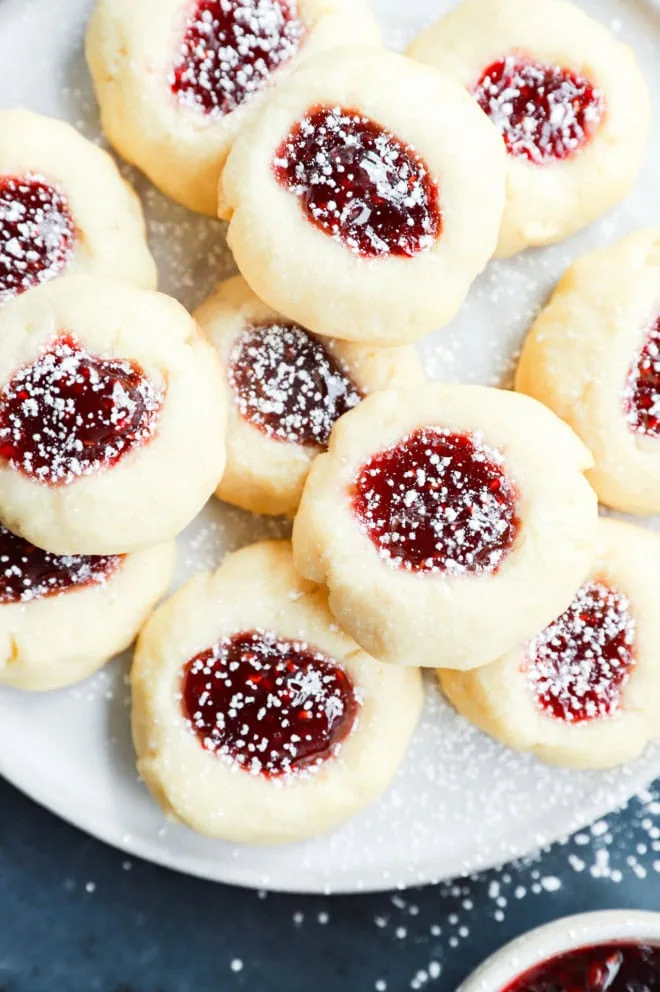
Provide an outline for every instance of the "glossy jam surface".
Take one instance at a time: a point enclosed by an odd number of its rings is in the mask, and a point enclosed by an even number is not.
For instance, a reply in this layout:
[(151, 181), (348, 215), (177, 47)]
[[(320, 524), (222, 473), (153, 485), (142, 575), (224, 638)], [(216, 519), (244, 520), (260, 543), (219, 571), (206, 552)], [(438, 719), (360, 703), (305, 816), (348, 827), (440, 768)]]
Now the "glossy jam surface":
[(231, 355), (228, 376), (241, 415), (270, 437), (286, 442), (304, 445), (326, 446), (335, 421), (347, 411), (358, 404), (362, 398), (354, 383), (320, 341), (297, 325), (271, 323), (249, 328), (238, 340)]
[(271, 778), (303, 771), (312, 771), (337, 753), (355, 725), (360, 705), (359, 697), (348, 674), (342, 666), (304, 643), (281, 638), (269, 631), (251, 630), (233, 635), (189, 661), (184, 670), (182, 684), (182, 711), (204, 747), (253, 774)]
[(304, 26), (298, 14), (295, 0), (197, 0), (187, 21), (179, 52), (170, 77), (170, 87), (180, 103), (206, 115), (220, 117), (230, 113), (262, 89), (274, 71), (295, 56), (304, 37)]
[(149, 440), (155, 432), (163, 396), (136, 363), (121, 359), (105, 359), (87, 352), (71, 335), (62, 335), (51, 342), (35, 361), (18, 369), (0, 394), (0, 457), (26, 476), (52, 486), (67, 485), (79, 478), (115, 464), (121, 457)]
[(624, 413), (629, 430), (635, 433), (656, 438), (660, 436), (660, 315), (651, 327), (643, 347), (629, 373), (623, 394)]
[(326, 234), (335, 238), (354, 252), (365, 257), (412, 256), (431, 247), (441, 234), (442, 224), (437, 187), (420, 155), (374, 121), (352, 110), (322, 106), (311, 109), (292, 129), (278, 150), (274, 163), (274, 172), (278, 182), (298, 197), (308, 219)]
[(9, 531), (4, 525), (0, 524), (0, 604), (19, 603), (56, 595), (72, 589), (102, 584), (120, 567), (122, 556), (93, 556), (75, 555), (57, 556), (38, 548)]
[(623, 689), (635, 664), (636, 629), (627, 597), (602, 581), (593, 581), (582, 586), (567, 610), (528, 644), (525, 664), (530, 686), (541, 709), (557, 719), (573, 723), (613, 716), (619, 711)]
[(660, 988), (660, 948), (626, 943), (582, 948), (554, 958), (525, 973), (505, 988), (502, 992), (658, 992)]
[(72, 254), (76, 235), (75, 225), (66, 199), (62, 193), (41, 176), (29, 174), (21, 177), (0, 176), (0, 306), (12, 298), (60, 274), (66, 266)]
[(502, 457), (498, 452), (485, 446), (476, 435), (455, 433), (437, 428), (423, 428), (405, 437), (394, 446), (378, 453), (362, 466), (354, 484), (353, 510), (362, 528), (376, 547), (380, 556), (390, 565), (410, 571), (457, 574), (495, 573), (510, 550), (520, 529), (516, 511), (517, 497), (515, 486), (507, 476)]
[(512, 54), (493, 63), (485, 69), (473, 92), (480, 106), (501, 131), (509, 154), (527, 159), (537, 165), (566, 159), (586, 145), (594, 133), (604, 115), (604, 101), (601, 92), (587, 79), (574, 72), (555, 65), (539, 64), (521, 55)]

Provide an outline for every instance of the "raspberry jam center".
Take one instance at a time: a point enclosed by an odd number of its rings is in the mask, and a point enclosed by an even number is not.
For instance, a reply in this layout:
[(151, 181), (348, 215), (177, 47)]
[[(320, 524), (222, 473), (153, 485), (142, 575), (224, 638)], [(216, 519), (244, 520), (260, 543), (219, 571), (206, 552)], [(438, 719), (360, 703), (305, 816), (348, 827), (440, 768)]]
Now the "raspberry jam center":
[(62, 335), (51, 342), (35, 361), (18, 369), (0, 394), (0, 457), (27, 477), (52, 486), (67, 485), (81, 477), (111, 466), (133, 449), (146, 443), (155, 432), (163, 396), (136, 363), (122, 359), (105, 359), (87, 352), (72, 335)]
[(660, 987), (660, 948), (643, 945), (621, 943), (582, 948), (554, 958), (528, 971), (505, 988), (502, 992), (656, 992)]
[(553, 717), (571, 724), (615, 715), (620, 708), (623, 689), (635, 664), (636, 627), (627, 597), (600, 580), (583, 585), (567, 610), (528, 644), (525, 666), (530, 686), (540, 708)]
[(496, 572), (513, 545), (519, 529), (519, 522), (516, 513), (517, 495), (515, 487), (507, 476), (501, 454), (483, 444), (476, 435), (455, 433), (437, 428), (423, 428), (403, 438), (399, 443), (377, 454), (361, 467), (353, 488), (353, 510), (362, 528), (387, 563), (401, 569), (420, 572), (442, 572), (455, 575)]
[(295, 0), (198, 0), (186, 24), (180, 50), (170, 76), (170, 88), (181, 104), (207, 115), (218, 117), (229, 114), (263, 88), (272, 73), (295, 56), (304, 37), (304, 26), (298, 15)]
[(63, 271), (72, 255), (76, 233), (73, 219), (67, 202), (63, 194), (41, 176), (28, 174), (22, 177), (0, 176), (0, 305), (23, 292), (55, 277)]
[(554, 65), (537, 63), (521, 55), (512, 54), (486, 67), (473, 91), (479, 105), (500, 130), (509, 154), (540, 164), (569, 158), (588, 143), (603, 117), (604, 101), (601, 91), (586, 78), (570, 70)]
[(183, 672), (182, 701), (184, 714), (204, 747), (253, 774), (272, 778), (304, 770), (311, 771), (336, 754), (354, 727), (360, 706), (359, 697), (348, 674), (342, 666), (302, 642), (287, 640), (267, 631), (251, 630), (228, 637), (188, 662)]
[(660, 316), (652, 326), (642, 349), (629, 373), (623, 394), (624, 413), (629, 430), (634, 433), (654, 437), (660, 437)]
[(102, 584), (120, 567), (122, 556), (96, 556), (74, 555), (58, 556), (42, 550), (9, 531), (4, 525), (0, 524), (0, 604), (22, 603), (59, 594), (74, 588), (80, 588)]
[(441, 233), (442, 225), (437, 188), (422, 157), (413, 149), (375, 122), (355, 111), (336, 107), (317, 107), (310, 110), (292, 129), (278, 150), (273, 167), (276, 180), (298, 198), (308, 219), (323, 232), (333, 237), (357, 254), (367, 257), (412, 256), (431, 247)]
[(296, 444), (326, 447), (333, 425), (337, 419), (360, 402), (362, 397), (347, 373), (319, 341), (301, 327), (294, 325), (271, 323), (250, 328), (237, 341), (231, 356), (228, 375), (241, 415), (268, 436), (278, 440)]

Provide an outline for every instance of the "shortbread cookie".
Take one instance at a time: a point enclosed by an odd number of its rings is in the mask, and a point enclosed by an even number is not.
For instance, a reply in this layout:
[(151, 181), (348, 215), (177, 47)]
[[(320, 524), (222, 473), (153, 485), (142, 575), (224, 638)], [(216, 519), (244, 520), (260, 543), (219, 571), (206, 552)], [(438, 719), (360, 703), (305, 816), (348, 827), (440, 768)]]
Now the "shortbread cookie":
[(236, 141), (223, 174), (220, 212), (231, 220), (228, 239), (241, 272), (256, 294), (279, 312), (315, 332), (340, 339), (392, 345), (409, 343), (450, 320), (459, 308), (472, 282), (494, 251), (503, 207), (506, 159), (497, 131), (457, 83), (398, 54), (355, 47), (330, 52), (302, 67), (270, 94)]
[(222, 371), (216, 354), (185, 310), (171, 298), (92, 276), (68, 276), (29, 292), (6, 306), (0, 314), (0, 519), (15, 533), (56, 554), (116, 554), (146, 548), (175, 536), (198, 512), (219, 482), (225, 459), (226, 401)]
[(449, 74), (465, 86), (501, 132), (508, 154), (507, 200), (497, 253), (505, 257), (529, 246), (547, 245), (567, 237), (605, 213), (632, 190), (639, 172), (651, 124), (651, 109), (648, 91), (632, 49), (616, 41), (609, 31), (572, 4), (559, 0), (463, 0), (446, 16), (427, 30), (412, 44), (408, 54)]
[(257, 513), (288, 514), (295, 512), (310, 465), (319, 452), (326, 449), (334, 422), (372, 391), (394, 386), (411, 386), (425, 379), (417, 351), (411, 346), (381, 349), (318, 337), (292, 323), (258, 299), (240, 276), (223, 282), (194, 315), (215, 346), (228, 376), (230, 403), (226, 469), (216, 494), (219, 498)]
[(144, 221), (138, 198), (121, 176), (111, 157), (79, 134), (67, 123), (20, 109), (0, 110), (0, 306), (26, 291), (65, 273), (91, 272), (120, 279), (144, 288), (156, 288), (156, 270), (145, 241)]
[(332, 829), (378, 797), (391, 784), (420, 715), (423, 697), (420, 673), (384, 667), (362, 652), (332, 621), (325, 591), (296, 575), (288, 542), (264, 542), (232, 554), (218, 571), (196, 576), (157, 611), (140, 634), (131, 677), (133, 697), (133, 732), (139, 771), (162, 809), (194, 829), (217, 838), (246, 843), (279, 843), (299, 840)]
[(328, 582), (330, 607), (342, 626), (373, 658), (397, 664), (469, 669), (489, 663), (537, 631), (567, 606), (591, 565), (597, 518), (597, 499), (581, 473), (592, 464), (588, 451), (570, 429), (541, 405), (510, 392), (473, 386), (429, 384), (405, 391), (384, 391), (368, 398), (335, 425), (328, 453), (318, 457), (310, 471), (294, 526), (293, 543), (297, 568), (310, 580)]
[(0, 524), (0, 683), (24, 690), (41, 691), (61, 688), (82, 680), (98, 670), (107, 660), (127, 648), (158, 600), (166, 591), (170, 583), (176, 558), (176, 547), (173, 541), (131, 555), (83, 556), (79, 555), (57, 556), (29, 544)]
[(607, 248), (596, 250), (577, 260), (564, 275), (550, 301), (536, 321), (524, 346), (516, 378), (516, 388), (540, 400), (571, 425), (593, 453), (595, 465), (588, 476), (602, 503), (630, 513), (649, 515), (660, 512), (660, 229), (640, 231)]
[(380, 43), (379, 30), (364, 0), (138, 0), (97, 0), (87, 33), (87, 58), (99, 102), (103, 126), (111, 142), (124, 158), (139, 166), (162, 191), (189, 208), (212, 216), (216, 215), (218, 178), (229, 150), (240, 129), (258, 108), (263, 91), (285, 77), (300, 60), (352, 39), (366, 45)]
[(660, 538), (644, 529), (602, 518), (599, 524), (596, 561), (589, 576), (566, 611), (521, 648), (514, 649), (489, 666), (470, 673), (439, 671), (441, 686), (457, 709), (478, 727), (517, 750), (532, 751), (549, 763), (580, 768), (608, 768), (633, 759), (660, 733), (660, 614), (657, 608), (657, 587), (660, 574)]

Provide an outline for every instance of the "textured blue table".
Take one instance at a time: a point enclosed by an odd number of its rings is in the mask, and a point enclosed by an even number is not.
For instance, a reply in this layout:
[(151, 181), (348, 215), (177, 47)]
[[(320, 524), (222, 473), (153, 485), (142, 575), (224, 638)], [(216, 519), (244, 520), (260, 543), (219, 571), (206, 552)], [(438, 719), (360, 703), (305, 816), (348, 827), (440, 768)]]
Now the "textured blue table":
[(0, 781), (0, 992), (294, 992), (403, 992), (410, 989), (451, 992), (461, 978), (492, 950), (529, 927), (570, 912), (609, 907), (660, 908), (660, 789), (651, 790), (626, 808), (534, 860), (457, 882), (398, 893), (329, 898), (273, 895), (235, 889), (193, 879), (128, 858), (72, 829)]

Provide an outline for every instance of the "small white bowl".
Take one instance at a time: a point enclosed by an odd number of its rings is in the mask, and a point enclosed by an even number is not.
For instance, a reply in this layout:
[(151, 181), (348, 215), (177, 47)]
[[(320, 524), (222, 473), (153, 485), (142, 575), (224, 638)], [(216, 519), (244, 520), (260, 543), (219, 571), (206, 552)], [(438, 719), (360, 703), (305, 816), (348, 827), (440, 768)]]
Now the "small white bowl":
[(660, 946), (660, 913), (625, 910), (593, 912), (566, 917), (535, 929), (510, 942), (489, 958), (462, 984), (457, 992), (502, 992), (512, 983), (531, 969), (561, 954), (586, 947), (612, 943), (638, 943)]

